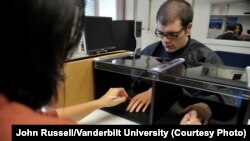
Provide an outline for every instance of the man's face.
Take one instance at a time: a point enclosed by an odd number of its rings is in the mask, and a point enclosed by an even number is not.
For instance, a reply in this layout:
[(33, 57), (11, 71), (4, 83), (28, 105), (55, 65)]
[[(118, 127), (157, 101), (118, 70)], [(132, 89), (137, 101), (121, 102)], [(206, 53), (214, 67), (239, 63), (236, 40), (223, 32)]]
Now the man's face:
[(168, 25), (163, 25), (158, 22), (157, 25), (156, 31), (156, 35), (161, 38), (161, 41), (163, 45), (167, 52), (172, 53), (182, 48), (187, 44), (188, 40), (188, 34), (191, 29), (191, 24), (186, 27), (181, 26), (181, 24), (180, 20), (175, 20), (174, 22), (170, 23), (166, 24)]

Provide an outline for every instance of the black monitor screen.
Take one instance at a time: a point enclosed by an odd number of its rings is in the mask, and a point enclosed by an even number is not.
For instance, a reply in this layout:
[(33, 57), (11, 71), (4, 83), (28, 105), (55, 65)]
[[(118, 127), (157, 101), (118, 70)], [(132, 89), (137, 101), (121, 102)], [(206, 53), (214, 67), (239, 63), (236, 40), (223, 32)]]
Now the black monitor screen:
[(116, 49), (117, 50), (125, 50), (134, 51), (136, 47), (136, 39), (134, 33), (134, 20), (115, 20), (117, 21), (113, 21), (113, 32), (114, 38)]
[(85, 29), (84, 27), (85, 41), (86, 49), (88, 54), (94, 54), (98, 53), (107, 52), (115, 49), (114, 40), (113, 41), (112, 22), (112, 18), (110, 17), (100, 17), (90, 16), (86, 16), (85, 21)]

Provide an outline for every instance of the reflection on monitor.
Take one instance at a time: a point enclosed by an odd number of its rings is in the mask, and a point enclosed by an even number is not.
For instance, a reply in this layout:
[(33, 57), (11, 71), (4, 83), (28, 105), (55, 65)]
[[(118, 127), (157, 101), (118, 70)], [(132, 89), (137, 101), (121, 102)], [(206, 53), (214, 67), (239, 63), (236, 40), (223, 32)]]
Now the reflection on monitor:
[(84, 36), (85, 34), (85, 42), (87, 54), (95, 54), (102, 53), (114, 50), (115, 48), (113, 37), (112, 26), (112, 18), (110, 17), (100, 17), (90, 16), (86, 16), (85, 21)]

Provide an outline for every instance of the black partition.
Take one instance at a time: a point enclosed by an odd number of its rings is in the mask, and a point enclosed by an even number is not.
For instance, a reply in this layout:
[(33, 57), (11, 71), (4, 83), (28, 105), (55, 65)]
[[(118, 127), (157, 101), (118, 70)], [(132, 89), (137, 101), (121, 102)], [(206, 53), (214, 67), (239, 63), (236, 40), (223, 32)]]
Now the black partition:
[[(161, 71), (155, 72), (153, 68), (163, 64), (167, 64), (173, 60), (145, 56), (135, 57), (132, 55), (102, 60), (96, 61), (94, 63), (94, 82), (95, 98), (101, 97), (111, 87), (124, 87), (130, 98), (152, 86), (152, 91), (153, 91), (151, 104), (145, 113), (139, 112), (130, 113), (126, 111), (129, 100), (117, 106), (102, 109), (116, 115), (123, 117), (141, 124), (179, 124), (180, 121), (183, 115), (178, 114), (179, 111), (188, 106), (199, 102), (203, 102), (209, 105), (213, 112), (212, 118), (209, 124), (247, 124), (250, 112), (250, 107), (249, 103), (250, 91), (247, 87), (246, 73), (245, 69), (232, 67), (204, 64), (195, 64), (194, 66), (190, 66), (190, 64), (180, 64)], [(241, 78), (234, 79), (233, 73), (241, 74)]]

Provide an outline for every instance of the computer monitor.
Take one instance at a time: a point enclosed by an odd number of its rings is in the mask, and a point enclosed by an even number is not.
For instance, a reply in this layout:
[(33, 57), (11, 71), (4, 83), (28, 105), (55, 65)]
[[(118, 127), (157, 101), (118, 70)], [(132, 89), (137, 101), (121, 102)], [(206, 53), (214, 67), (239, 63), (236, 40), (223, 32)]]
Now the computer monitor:
[(87, 54), (91, 55), (94, 54), (102, 53), (111, 51), (115, 49), (115, 46), (113, 38), (112, 25), (112, 18), (110, 17), (104, 17), (90, 16), (86, 16), (85, 19), (85, 23), (84, 34), (86, 50)]
[(135, 30), (134, 31), (135, 24), (134, 20), (117, 20), (113, 21), (113, 32), (116, 49), (114, 50), (123, 50), (134, 51), (136, 47), (136, 40), (134, 32)]

